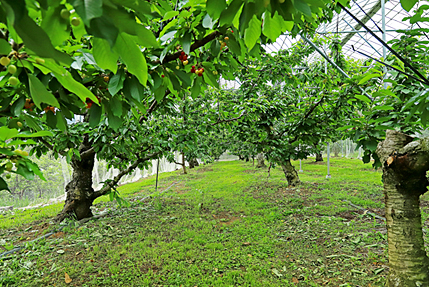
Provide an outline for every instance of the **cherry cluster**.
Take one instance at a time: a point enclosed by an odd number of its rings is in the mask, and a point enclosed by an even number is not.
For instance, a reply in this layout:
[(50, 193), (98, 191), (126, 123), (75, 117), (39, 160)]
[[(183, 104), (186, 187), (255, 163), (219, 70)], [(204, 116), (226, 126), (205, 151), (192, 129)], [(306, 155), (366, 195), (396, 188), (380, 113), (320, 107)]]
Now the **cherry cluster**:
[(192, 66), (191, 71), (191, 73), (195, 73), (197, 75), (201, 77), (204, 71), (204, 68), (195, 69), (197, 68), (194, 66)]
[(33, 109), (32, 109), (35, 104), (34, 103), (32, 99), (28, 98), (27, 98), (24, 105), (24, 108), (30, 110), (28, 111), (33, 111)]
[(186, 52), (182, 51), (180, 56), (179, 57), (179, 58), (182, 62), (183, 65), (187, 65), (188, 63), (188, 56), (184, 53)]

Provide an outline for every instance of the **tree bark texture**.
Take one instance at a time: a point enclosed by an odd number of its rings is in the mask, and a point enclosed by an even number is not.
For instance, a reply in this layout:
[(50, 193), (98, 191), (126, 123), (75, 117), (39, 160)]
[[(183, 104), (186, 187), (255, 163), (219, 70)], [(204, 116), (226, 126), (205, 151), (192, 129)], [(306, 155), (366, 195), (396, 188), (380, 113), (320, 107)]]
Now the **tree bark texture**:
[(301, 183), (297, 172), (295, 168), (291, 163), (290, 159), (288, 159), (281, 164), (281, 166), (285, 175), (288, 185), (292, 186), (296, 186), (300, 184)]
[(191, 169), (197, 166), (199, 166), (198, 160), (194, 158), (193, 158), (189, 160), (189, 168)]
[(323, 160), (323, 158), (322, 153), (318, 152), (316, 153), (316, 157), (315, 161), (318, 162), (322, 162)]
[(409, 136), (389, 129), (386, 134), (386, 139), (378, 145), (376, 152), (383, 166), (383, 178), (385, 201), (385, 209), (387, 230), (388, 234), (389, 274), (387, 278), (386, 287), (429, 286), (429, 259), (425, 251), (421, 220), (421, 214), (419, 206), (420, 196), (426, 192), (429, 184), (426, 173), (429, 169), (429, 139), (422, 139), (416, 142)]
[(259, 155), (258, 153), (256, 157), (257, 161), (257, 166), (255, 167), (260, 168), (265, 168), (266, 166), (264, 160), (264, 155), (263, 153), (259, 153)]
[(93, 215), (90, 208), (93, 202), (94, 190), (92, 187), (92, 172), (94, 167), (95, 153), (92, 153), (79, 159), (77, 157), (73, 157), (71, 164), (73, 171), (71, 181), (66, 186), (66, 199), (64, 207), (60, 214), (57, 217), (57, 221), (61, 221), (66, 217), (75, 215), (78, 220), (85, 218), (92, 217)]

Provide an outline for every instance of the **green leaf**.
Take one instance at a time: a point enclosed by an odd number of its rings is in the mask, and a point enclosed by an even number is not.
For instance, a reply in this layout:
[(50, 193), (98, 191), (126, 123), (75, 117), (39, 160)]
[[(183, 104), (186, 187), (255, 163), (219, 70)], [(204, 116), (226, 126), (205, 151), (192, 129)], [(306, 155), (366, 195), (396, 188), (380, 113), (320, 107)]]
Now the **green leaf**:
[(4, 142), (5, 141), (9, 139), (13, 138), (19, 133), (17, 129), (11, 129), (6, 126), (2, 126), (1, 128), (0, 126), (0, 141)]
[(364, 77), (360, 80), (358, 84), (361, 85), (365, 83), (371, 79), (376, 77), (380, 77), (380, 74), (376, 73), (372, 74), (369, 74)]
[(101, 0), (72, 0), (71, 3), (76, 10), (76, 11), (82, 19), (86, 26), (90, 26), (90, 20), (94, 18), (101, 17), (103, 13), (103, 9), (102, 7), (103, 1)]
[(69, 20), (67, 20), (61, 17), (57, 17), (60, 15), (61, 11), (64, 7), (63, 5), (55, 7), (50, 6), (41, 23), (41, 27), (42, 27), (49, 37), (51, 41), (54, 46), (60, 46), (63, 42), (67, 40), (70, 34), (69, 24)]
[(138, 44), (147, 47), (157, 47), (159, 46), (155, 36), (151, 31), (142, 24), (136, 22), (136, 16), (132, 13), (128, 13), (125, 9), (121, 9), (105, 8), (105, 12), (107, 17), (111, 18), (115, 25), (119, 30), (121, 32), (139, 37), (135, 39)]
[(215, 20), (214, 22), (208, 13), (204, 18), (202, 24), (204, 28), (213, 29), (213, 25), (215, 24)]
[(139, 102), (141, 102), (143, 100), (144, 92), (144, 88), (134, 76), (130, 78), (127, 78), (124, 83), (124, 94), (128, 94), (134, 99)]
[(250, 22), (249, 21), (249, 26), (245, 31), (244, 35), (244, 39), (245, 43), (248, 48), (249, 52), (253, 48), (259, 38), (261, 34), (261, 21), (254, 15)]
[(355, 95), (356, 98), (367, 103), (371, 103), (371, 101), (367, 96), (361, 95)]
[(225, 9), (227, 5), (225, 0), (207, 0), (206, 4), (206, 8), (208, 13), (211, 17), (213, 19), (218, 19), (221, 13)]
[(115, 96), (110, 100), (110, 108), (113, 113), (114, 116), (120, 117), (122, 114), (122, 102), (117, 98), (119, 97)]
[(186, 32), (183, 37), (181, 41), (182, 42), (183, 50), (185, 53), (185, 54), (189, 55), (190, 51), (191, 42), (192, 36), (192, 34), (188, 32)]
[(229, 25), (231, 24), (234, 18), (241, 7), (243, 3), (241, 0), (233, 0), (225, 11), (224, 9), (219, 19), (219, 25), (222, 26), (226, 24)]
[(34, 22), (31, 18), (25, 15), (18, 21), (16, 21), (14, 26), (16, 31), (23, 41), (26, 47), (35, 53), (40, 57), (45, 58), (51, 58), (68, 66), (70, 66), (73, 60), (66, 54), (56, 50), (52, 44), (49, 37), (43, 29)]
[(13, 137), (22, 138), (41, 137), (48, 136), (53, 136), (53, 133), (49, 131), (39, 131), (35, 133), (20, 133)]
[(119, 29), (115, 26), (113, 19), (105, 15), (102, 15), (104, 16), (98, 18), (94, 18), (91, 22), (91, 26), (87, 27), (88, 33), (96, 37), (102, 38), (108, 41), (109, 45), (113, 47), (115, 44), (115, 42), (118, 38), (119, 33)]
[(57, 119), (55, 115), (52, 111), (48, 111), (45, 113), (46, 117), (46, 121), (47, 125), (54, 129), (56, 128), (57, 124)]
[(119, 117), (114, 116), (112, 113), (108, 113), (108, 120), (109, 128), (110, 126), (113, 130), (117, 131), (119, 127), (120, 127), (122, 123), (122, 119)]
[(89, 124), (92, 128), (96, 126), (97, 126), (100, 121), (102, 112), (102, 107), (97, 105), (92, 105), (90, 109), (89, 116)]
[(28, 167), (23, 165), (20, 163), (17, 168), (16, 173), (22, 175), (25, 179), (29, 180), (33, 180), (34, 178), (34, 173), (28, 169)]
[(36, 106), (41, 109), (40, 105), (42, 102), (58, 108), (59, 108), (59, 104), (57, 100), (53, 95), (52, 93), (48, 92), (44, 85), (42, 83), (37, 77), (32, 74), (28, 74), (29, 84), (29, 88), (31, 96)]
[(103, 69), (112, 71), (115, 75), (118, 67), (117, 63), (119, 56), (116, 52), (113, 51), (110, 46), (107, 40), (95, 37), (93, 39), (93, 55), (96, 62), (99, 67)]
[(413, 7), (418, 1), (419, 0), (402, 0), (400, 1), (403, 8), (404, 9), (408, 12), (410, 12), (410, 11)]
[(45, 60), (45, 62), (43, 65), (39, 65), (35, 64), (35, 66), (48, 68), (54, 75), (63, 87), (71, 92), (75, 94), (84, 102), (86, 102), (86, 98), (90, 98), (93, 102), (98, 103), (98, 100), (95, 95), (91, 92), (82, 84), (76, 81), (68, 71), (64, 68), (58, 65), (54, 61)]
[[(57, 123), (56, 127), (60, 130), (62, 131), (66, 131), (67, 129), (67, 124), (63, 115), (61, 111), (56, 111), (56, 115)], [(98, 105), (93, 105), (96, 106)]]
[(130, 73), (136, 76), (139, 81), (142, 85), (146, 86), (147, 79), (148, 75), (147, 64), (144, 56), (140, 49), (136, 44), (132, 36), (122, 33), (120, 33), (117, 40), (114, 48), (118, 53), (126, 65)]
[(11, 45), (4, 39), (0, 39), (0, 55), (8, 55), (11, 51)]
[(155, 91), (155, 98), (158, 103), (160, 103), (164, 97), (165, 95), (166, 87), (163, 85), (162, 85), (157, 89)]
[(46, 181), (46, 180), (43, 175), (43, 174), (40, 170), (38, 166), (36, 164), (29, 161), (26, 161), (26, 164), (29, 170), (33, 171), (33, 173), (39, 176), (39, 178), (45, 181)]
[(270, 17), (270, 13), (265, 11), (263, 25), (263, 29), (262, 31), (264, 35), (274, 42), (275, 42), (277, 38), (281, 35), (282, 31), (282, 25), (284, 21), (281, 18), (277, 13), (277, 10), (273, 18)]
[(312, 15), (311, 10), (308, 4), (305, 2), (301, 0), (295, 0), (294, 3), (294, 7), (299, 11), (303, 13), (303, 14), (311, 17)]
[(31, 128), (37, 131), (41, 131), (41, 127), (39, 125), (32, 117), (28, 115), (24, 115), (24, 118), (27, 125)]
[(35, 141), (30, 139), (31, 140), (22, 141), (24, 140), (14, 140), (8, 143), (7, 146), (25, 145), (32, 144), (38, 144)]
[(199, 95), (201, 90), (201, 80), (198, 76), (197, 78), (195, 78), (193, 85), (191, 89), (191, 97), (194, 99), (198, 98)]
[(120, 71), (111, 78), (108, 85), (108, 89), (109, 93), (113, 96), (119, 92), (123, 87), (123, 84), (125, 79), (125, 75), (124, 70), (121, 69)]
[(394, 107), (386, 105), (382, 105), (384, 106), (378, 106), (374, 107), (374, 110), (380, 110), (384, 111), (389, 110), (394, 110)]
[(191, 86), (192, 82), (190, 76), (186, 73), (182, 71), (178, 70), (176, 70), (175, 73), (179, 78), (182, 82), (182, 86), (185, 88)]
[(165, 21), (170, 19), (178, 15), (179, 13), (179, 11), (169, 11), (165, 13), (164, 16), (163, 20), (161, 21)]
[(5, 180), (1, 177), (0, 178), (0, 191), (3, 190), (9, 190), (8, 186)]

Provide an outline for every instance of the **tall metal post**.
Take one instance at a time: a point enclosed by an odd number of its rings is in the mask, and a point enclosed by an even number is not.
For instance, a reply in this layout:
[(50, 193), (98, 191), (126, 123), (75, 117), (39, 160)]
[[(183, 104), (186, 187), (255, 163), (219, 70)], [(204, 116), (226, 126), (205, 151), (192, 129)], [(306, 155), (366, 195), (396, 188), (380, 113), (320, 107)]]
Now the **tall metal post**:
[[(381, 0), (381, 4), (382, 20), (382, 38), (383, 42), (386, 42), (386, 32), (385, 13), (385, 0)], [(383, 44), (383, 61), (386, 62), (386, 57), (387, 51), (385, 46)], [(384, 65), (384, 77), (385, 79), (387, 75), (387, 69)], [(387, 89), (387, 83), (384, 83), (384, 89)]]
[[(327, 62), (326, 58), (324, 62), (325, 74), (327, 74)], [(326, 52), (326, 43), (325, 41), (323, 45), (324, 49), (325, 54)], [(324, 23), (324, 32), (326, 35), (326, 23)]]
[(330, 171), (330, 145), (328, 141), (327, 146), (327, 173), (326, 178), (329, 179), (331, 178)]
[(158, 159), (157, 165), (156, 180), (156, 187), (155, 192), (157, 192), (158, 185), (158, 181), (159, 169), (159, 157)]

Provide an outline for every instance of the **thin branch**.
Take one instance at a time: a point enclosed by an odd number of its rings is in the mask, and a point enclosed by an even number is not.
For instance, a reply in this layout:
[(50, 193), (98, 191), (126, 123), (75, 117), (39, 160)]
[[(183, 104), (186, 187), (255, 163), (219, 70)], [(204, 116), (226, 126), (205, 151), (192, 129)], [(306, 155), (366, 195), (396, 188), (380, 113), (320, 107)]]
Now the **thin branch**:
[(220, 119), (216, 122), (211, 124), (211, 126), (218, 125), (216, 124), (222, 123), (234, 121), (239, 119), (248, 114), (245, 112), (244, 111), (241, 115), (235, 118), (228, 119), (224, 120), (220, 120)]
[(140, 163), (156, 157), (156, 156), (162, 152), (162, 150), (153, 153), (142, 158), (138, 158), (133, 164), (126, 169), (122, 171), (112, 180), (106, 183), (106, 185), (101, 189), (91, 194), (91, 199), (95, 199), (110, 192), (111, 188), (115, 186), (123, 176), (129, 173), (135, 169)]
[[(147, 120), (149, 115), (158, 107), (158, 103), (156, 99), (155, 98), (152, 102), (151, 106), (149, 108), (146, 112), (146, 114), (140, 117), (139, 121), (140, 125), (143, 121)], [(165, 94), (164, 97), (168, 95), (170, 93), (169, 89)]]

